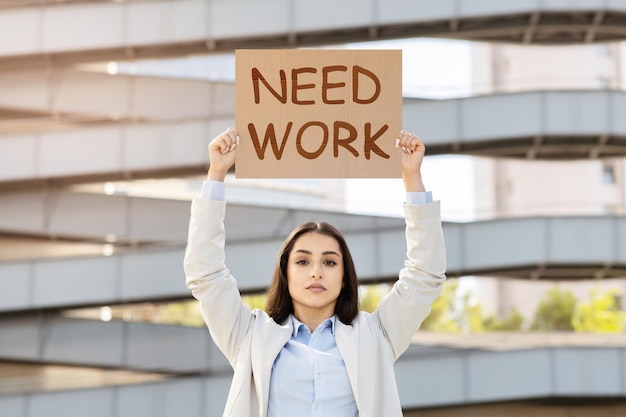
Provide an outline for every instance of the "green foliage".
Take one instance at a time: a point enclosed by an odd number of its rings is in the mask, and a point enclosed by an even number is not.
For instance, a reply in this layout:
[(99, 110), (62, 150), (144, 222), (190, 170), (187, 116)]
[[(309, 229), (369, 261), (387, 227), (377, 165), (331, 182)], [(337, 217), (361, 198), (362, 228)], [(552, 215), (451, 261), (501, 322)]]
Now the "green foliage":
[(518, 331), (522, 330), (524, 322), (524, 318), (516, 307), (509, 314), (501, 319), (498, 319), (493, 316), (488, 317), (484, 321), (484, 329), (487, 331)]
[(267, 302), (267, 293), (257, 293), (255, 294), (243, 295), (242, 298), (243, 303), (247, 306), (252, 310), (256, 308), (264, 310)]
[(556, 285), (548, 290), (543, 298), (541, 299), (535, 312), (534, 319), (531, 325), (531, 330), (550, 331), (569, 331), (573, 330), (572, 319), (577, 300), (571, 291), (566, 290), (562, 290)]
[[(556, 285), (547, 291), (538, 304), (531, 327), (532, 330), (547, 331), (569, 331), (601, 333), (623, 333), (626, 329), (626, 314), (619, 309), (618, 290), (604, 290), (597, 288), (591, 291), (589, 302), (578, 301), (571, 291), (562, 289)], [(458, 279), (451, 278), (445, 282), (440, 296), (432, 305), (431, 312), (420, 327), (425, 330), (447, 333), (496, 331), (520, 331), (524, 325), (524, 320), (518, 309), (513, 309), (510, 314), (500, 319), (493, 317), (483, 318), (481, 305), (475, 301), (474, 296), (471, 292), (460, 289)], [(196, 300), (145, 306), (131, 313), (134, 320), (186, 326), (205, 326)], [(370, 312), (374, 311), (391, 288), (390, 283), (362, 286), (361, 309)], [(265, 292), (242, 296), (243, 301), (250, 309), (265, 308), (267, 298)], [(114, 311), (114, 319), (127, 319), (125, 311)]]
[(455, 312), (456, 320), (459, 324), (460, 329), (466, 332), (482, 332), (485, 330), (483, 317), (482, 306), (476, 301), (473, 293), (466, 291), (459, 295), (457, 290), (457, 303), (453, 304), (456, 307), (452, 310)]
[(473, 332), (483, 332), (485, 329), (481, 305), (475, 301), (474, 296), (471, 292), (461, 290), (459, 286), (459, 280), (455, 278), (448, 278), (444, 284), (441, 294), (433, 304), (429, 315), (422, 324), (421, 329), (430, 331), (446, 333)]
[(432, 305), (430, 314), (421, 325), (421, 329), (425, 330), (449, 333), (461, 332), (461, 327), (454, 317), (453, 311), (456, 294), (459, 284), (458, 279), (448, 279), (444, 284), (441, 294)]
[(378, 285), (366, 285), (361, 287), (362, 294), (360, 298), (360, 309), (367, 312), (371, 312), (375, 311), (379, 303), (390, 290), (392, 285), (384, 284), (380, 284)]
[(200, 311), (198, 303), (196, 300), (164, 304), (158, 308), (157, 317), (158, 317), (157, 322), (165, 324), (192, 326), (203, 326), (204, 322)]
[(577, 304), (572, 320), (573, 328), (578, 332), (609, 333), (623, 333), (626, 325), (626, 313), (619, 310), (618, 301), (618, 294), (617, 290), (603, 290), (596, 288), (591, 291), (589, 302)]

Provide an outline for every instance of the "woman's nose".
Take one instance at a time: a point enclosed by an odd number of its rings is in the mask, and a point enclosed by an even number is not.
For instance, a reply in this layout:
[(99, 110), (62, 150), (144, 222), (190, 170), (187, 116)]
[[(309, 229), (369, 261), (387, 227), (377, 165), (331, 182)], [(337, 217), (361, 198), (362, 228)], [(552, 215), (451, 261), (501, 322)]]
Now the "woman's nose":
[(313, 265), (312, 274), (312, 278), (316, 278), (321, 279), (322, 277), (322, 271), (321, 266), (316, 263), (314, 264)]

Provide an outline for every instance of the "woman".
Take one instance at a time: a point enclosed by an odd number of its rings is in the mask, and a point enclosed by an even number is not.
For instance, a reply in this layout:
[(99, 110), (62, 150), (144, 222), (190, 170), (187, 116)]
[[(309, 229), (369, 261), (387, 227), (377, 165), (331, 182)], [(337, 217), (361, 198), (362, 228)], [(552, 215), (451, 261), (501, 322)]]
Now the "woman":
[(407, 195), (405, 207), (407, 259), (392, 290), (373, 313), (358, 312), (357, 281), (351, 256), (343, 237), (329, 224), (306, 223), (297, 228), (283, 244), (269, 292), (267, 312), (256, 309), (252, 311), (242, 304), (236, 282), (224, 265), (224, 177), (233, 165), (239, 138), (235, 129), (229, 129), (210, 142), (209, 151), (211, 163), (201, 197), (192, 202), (188, 244), (185, 259), (186, 284), (200, 303), (202, 314), (215, 342), (231, 363), (234, 374), (223, 416), (287, 417), (318, 416), (331, 417), (389, 417), (402, 416), (396, 385), (393, 363), (405, 350), (439, 294), (445, 278), (445, 251), (438, 204), (425, 192), (420, 170), (425, 148), (418, 137), (405, 131), (399, 133), (395, 146), (402, 152), (402, 173)]

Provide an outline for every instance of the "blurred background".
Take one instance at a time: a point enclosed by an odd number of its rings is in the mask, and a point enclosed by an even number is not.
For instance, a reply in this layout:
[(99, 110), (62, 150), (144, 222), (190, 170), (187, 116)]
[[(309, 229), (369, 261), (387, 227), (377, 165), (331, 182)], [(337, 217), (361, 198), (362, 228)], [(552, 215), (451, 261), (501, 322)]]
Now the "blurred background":
[[(426, 185), (442, 203), (450, 279), (427, 321), (395, 368), (405, 416), (560, 416), (626, 416), (626, 182), (626, 0), (365, 0), (115, 0), (0, 0), (0, 417), (221, 416), (232, 373), (229, 365), (213, 344), (184, 282), (182, 264), (191, 199), (197, 195), (209, 164), (206, 148), (210, 140), (234, 122), (234, 50), (240, 48), (350, 48), (403, 50), (404, 126), (424, 138), (428, 156), (423, 166)], [(261, 307), (281, 241), (294, 226), (308, 219), (328, 221), (341, 228), (351, 246), (362, 285), (362, 309), (373, 310), (389, 289), (403, 261), (402, 183), (398, 180), (244, 180), (228, 177), (227, 259), (249, 307)]]

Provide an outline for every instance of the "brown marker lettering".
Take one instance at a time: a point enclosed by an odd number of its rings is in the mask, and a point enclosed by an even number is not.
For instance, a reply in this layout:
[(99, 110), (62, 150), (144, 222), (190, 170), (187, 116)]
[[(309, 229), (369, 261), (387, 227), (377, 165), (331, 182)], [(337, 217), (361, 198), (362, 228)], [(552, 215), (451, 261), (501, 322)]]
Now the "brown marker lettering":
[(364, 151), (366, 159), (369, 160), (370, 158), (370, 152), (372, 151), (378, 155), (386, 159), (390, 158), (390, 156), (384, 152), (381, 148), (376, 145), (375, 142), (388, 129), (388, 125), (384, 125), (376, 132), (374, 136), (371, 136), (371, 123), (365, 123), (365, 134)]
[[(296, 145), (298, 153), (302, 156), (307, 159), (316, 159), (324, 150), (328, 142), (329, 134), (328, 127), (324, 123), (317, 121), (313, 121), (305, 124), (298, 130)], [(320, 146), (317, 151), (313, 152), (309, 152), (305, 150), (302, 146), (302, 136), (305, 130), (311, 126), (318, 126), (322, 128), (323, 132), (323, 140)]]
[(286, 143), (288, 137), (293, 124), (293, 122), (288, 122), (280, 147), (278, 145), (275, 132), (274, 125), (270, 122), (264, 136), (263, 144), (261, 146), (256, 129), (253, 123), (248, 124), (248, 129), (252, 139), (257, 156), (260, 160), (264, 160), (265, 153), (268, 143), (271, 143), (272, 150), (277, 160), (281, 160)]
[(284, 70), (280, 70), (281, 94), (274, 90), (257, 68), (252, 68), (252, 79), (254, 91), (255, 104), (260, 104), (259, 80), (263, 83), (270, 93), (280, 101), (281, 103), (285, 104), (287, 101), (287, 84), (286, 75)]
[[(372, 72), (362, 67), (355, 65), (352, 72), (353, 86), (353, 101), (360, 104), (368, 104), (372, 103), (379, 97), (381, 89), (380, 81), (376, 75)], [(371, 79), (374, 83), (376, 87), (374, 94), (370, 98), (364, 99), (359, 98), (358, 94), (359, 92), (359, 73), (364, 75)]]
[(310, 83), (308, 84), (298, 84), (298, 75), (304, 73), (316, 73), (318, 69), (310, 67), (303, 67), (303, 68), (292, 69), (292, 103), (300, 105), (310, 105), (315, 104), (315, 100), (306, 100), (300, 101), (297, 96), (298, 90), (308, 89), (315, 88), (315, 84)]
[[(333, 128), (333, 137), (334, 153), (334, 157), (337, 158), (339, 154), (339, 145), (345, 148), (349, 151), (356, 157), (360, 156), (359, 155), (356, 149), (349, 144), (357, 139), (357, 130), (350, 124), (346, 122), (340, 121), (335, 121)], [(341, 139), (339, 137), (340, 129), (344, 129), (348, 131), (348, 137)]]
[(341, 82), (333, 83), (329, 82), (329, 73), (337, 71), (347, 71), (347, 66), (337, 65), (335, 66), (329, 66), (322, 69), (323, 78), (322, 83), (322, 101), (326, 104), (344, 104), (345, 100), (341, 99), (329, 100), (327, 94), (329, 89), (334, 88), (345, 87), (347, 83)]

